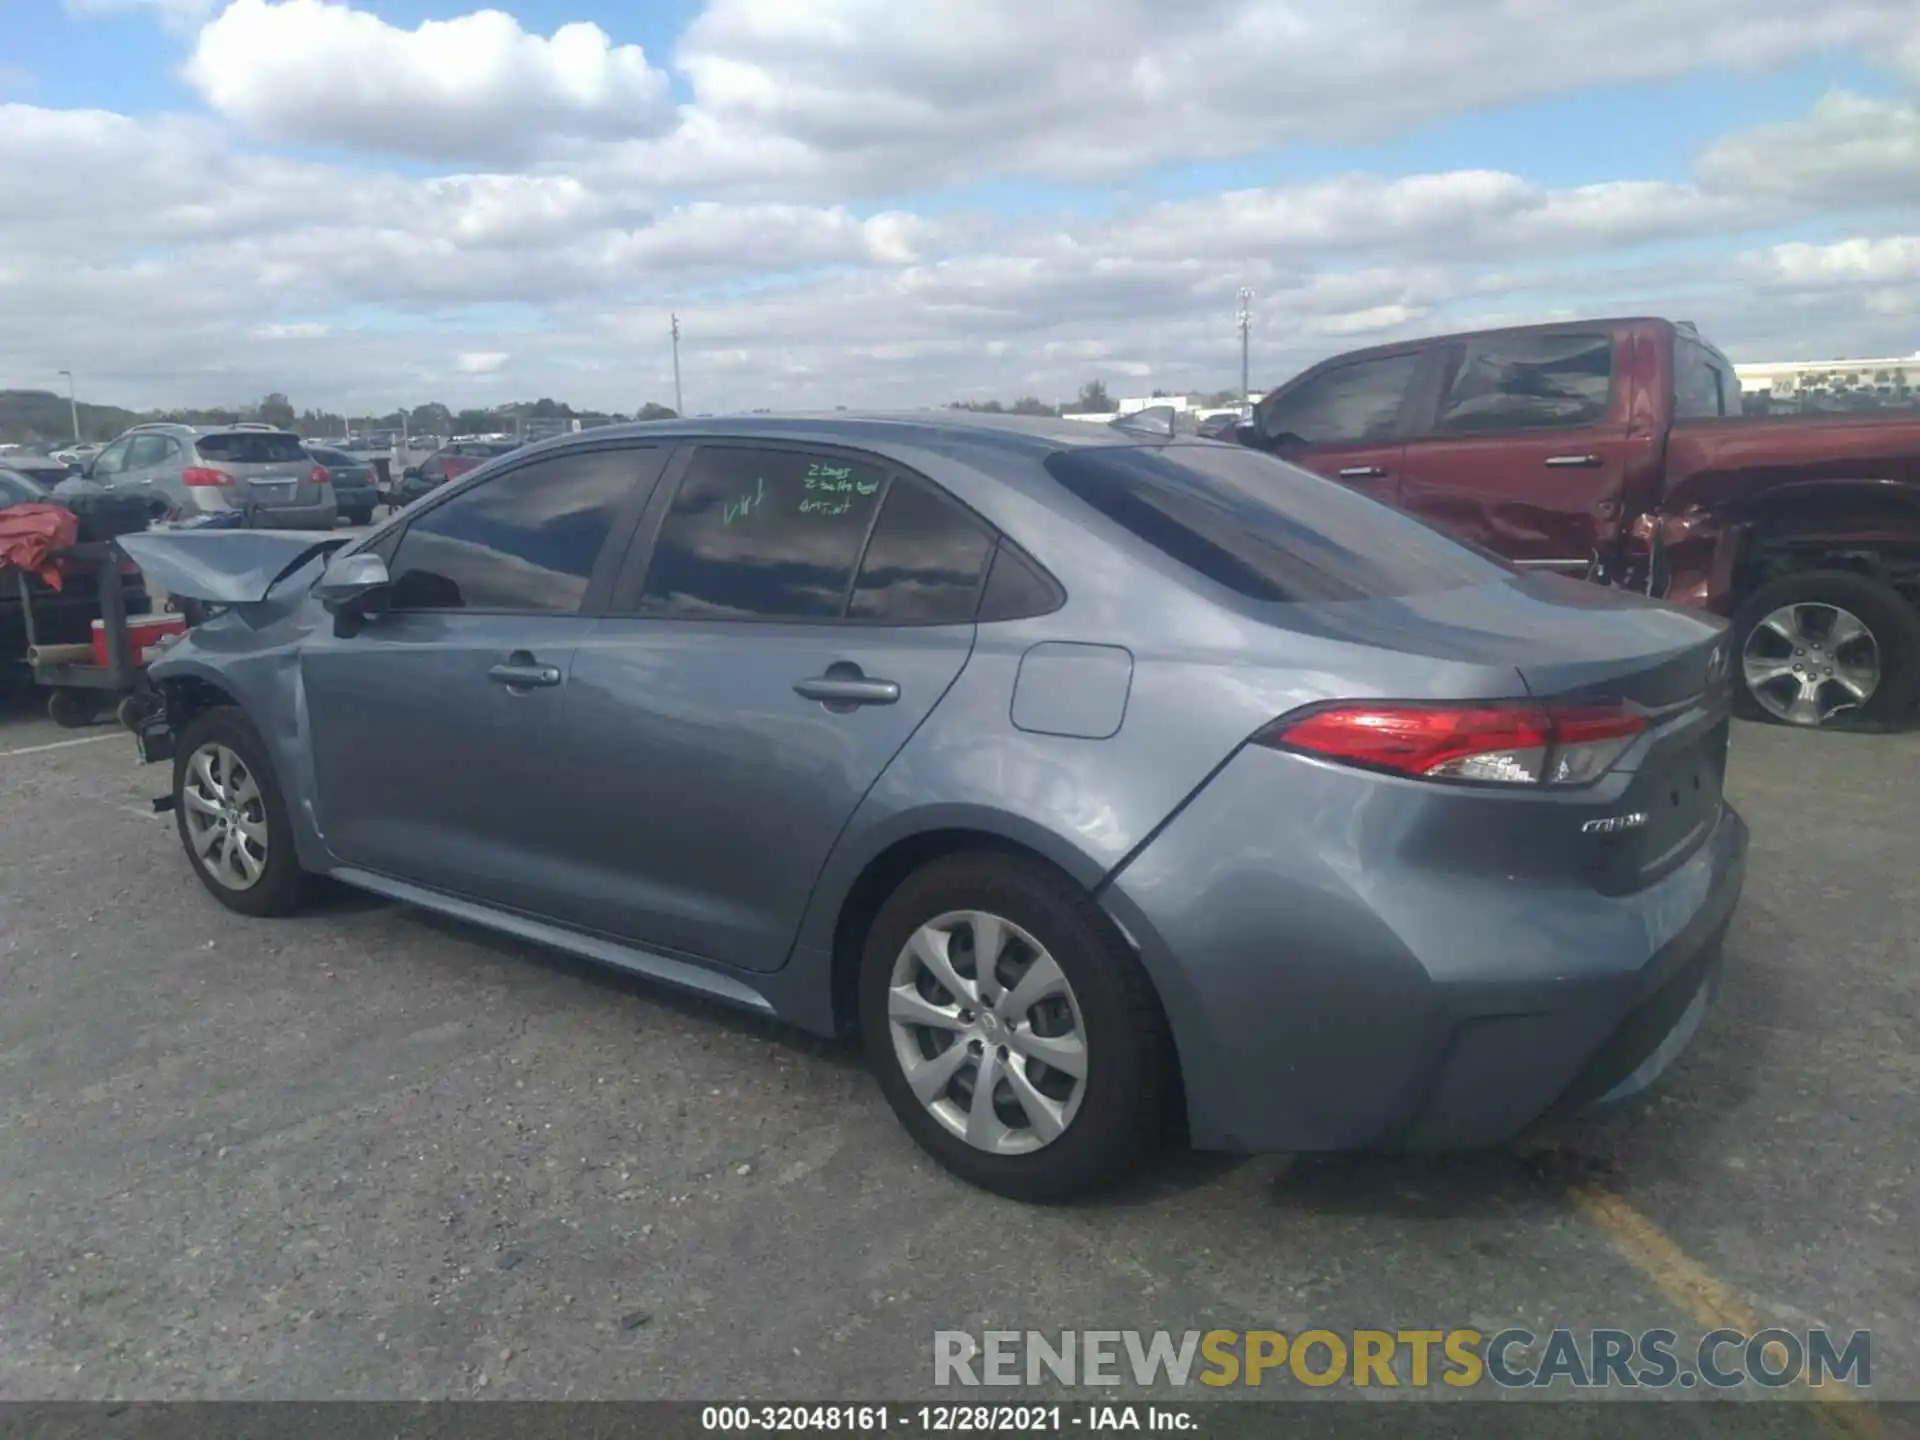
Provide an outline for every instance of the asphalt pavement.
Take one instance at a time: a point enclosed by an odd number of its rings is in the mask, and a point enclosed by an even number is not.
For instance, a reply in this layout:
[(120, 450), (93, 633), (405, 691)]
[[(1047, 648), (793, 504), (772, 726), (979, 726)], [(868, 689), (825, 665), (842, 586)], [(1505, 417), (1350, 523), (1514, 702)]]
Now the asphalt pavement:
[(1729, 938), (1729, 982), (1696, 1044), (1647, 1106), (1508, 1151), (1448, 1159), (1178, 1157), (1116, 1198), (1059, 1209), (1024, 1208), (968, 1190), (923, 1159), (898, 1129), (854, 1052), (405, 908), (348, 895), (294, 921), (250, 922), (220, 909), (190, 876), (168, 818), (149, 813), (167, 773), (139, 765), (124, 734), (56, 731), (23, 701), (0, 727), (0, 1397), (900, 1398), (932, 1395), (932, 1335), (939, 1329), (1477, 1328), (1790, 1326), (1872, 1330), (1874, 1393), (1920, 1399), (1920, 1186), (1917, 1182), (1920, 736), (1811, 735), (1740, 726), (1729, 785), (1755, 836), (1749, 885)]

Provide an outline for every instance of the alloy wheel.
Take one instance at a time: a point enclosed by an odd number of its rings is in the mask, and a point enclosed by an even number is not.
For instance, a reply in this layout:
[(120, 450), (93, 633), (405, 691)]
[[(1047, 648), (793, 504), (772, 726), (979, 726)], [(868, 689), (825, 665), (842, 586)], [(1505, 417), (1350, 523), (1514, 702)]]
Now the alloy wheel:
[(207, 874), (227, 889), (248, 890), (264, 875), (268, 851), (268, 831), (264, 801), (257, 779), (236, 752), (224, 745), (211, 742), (200, 747), (189, 760), (181, 796), (189, 842), (198, 861)]
[(911, 1091), (940, 1125), (978, 1150), (1005, 1155), (1029, 1154), (1055, 1141), (1072, 1123), (1085, 1093), (1088, 1057), (1080, 1006), (1062, 968), (1032, 936), (1005, 918), (979, 910), (943, 914), (916, 930), (895, 961), (889, 981), (888, 1020), (895, 1055)]
[(1821, 601), (1785, 605), (1764, 616), (1748, 635), (1741, 660), (1748, 690), (1758, 704), (1776, 718), (1792, 725), (1815, 727), (1865, 705), (1881, 684), (1881, 656), (1873, 633), (1853, 612)]

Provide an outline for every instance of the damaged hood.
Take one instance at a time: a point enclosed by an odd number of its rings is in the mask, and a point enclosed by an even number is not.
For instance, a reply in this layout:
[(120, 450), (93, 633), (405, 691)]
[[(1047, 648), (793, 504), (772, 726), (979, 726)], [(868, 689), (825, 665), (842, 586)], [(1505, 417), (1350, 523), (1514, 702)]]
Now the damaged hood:
[(170, 595), (226, 606), (261, 602), (276, 582), (318, 555), (344, 547), (357, 537), (319, 532), (228, 529), (158, 530), (119, 536), (116, 543), (146, 576)]

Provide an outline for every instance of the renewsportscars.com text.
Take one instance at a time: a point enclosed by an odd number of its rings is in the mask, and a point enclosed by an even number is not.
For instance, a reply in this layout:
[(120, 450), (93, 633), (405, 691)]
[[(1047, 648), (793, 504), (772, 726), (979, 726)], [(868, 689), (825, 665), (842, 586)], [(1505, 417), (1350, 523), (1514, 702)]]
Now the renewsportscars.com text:
[(1864, 1388), (1871, 1384), (1871, 1332), (1792, 1331), (1776, 1327), (1751, 1334), (1721, 1329), (1684, 1343), (1674, 1330), (1556, 1329), (1543, 1336), (1518, 1328), (1486, 1334), (1473, 1329), (1250, 1331), (937, 1331), (933, 1340), (934, 1382), (937, 1386), (1137, 1385), (1230, 1387), (1272, 1385), (1397, 1387), (1606, 1388), (1783, 1387), (1799, 1383)]

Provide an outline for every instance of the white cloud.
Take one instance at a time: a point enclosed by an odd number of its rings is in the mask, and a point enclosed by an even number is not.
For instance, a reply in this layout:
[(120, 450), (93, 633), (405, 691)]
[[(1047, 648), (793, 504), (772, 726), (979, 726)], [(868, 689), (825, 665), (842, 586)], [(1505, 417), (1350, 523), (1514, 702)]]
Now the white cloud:
[[(1692, 178), (1647, 180), (1629, 151), (1610, 180), (1572, 187), (1473, 166), (1405, 176), (1357, 172), (1159, 202), (1112, 188), (1105, 210), (1058, 214), (922, 213), (910, 199), (950, 184), (1040, 174), (1104, 182), (1154, 165), (1402, 129), (1425, 118), (1702, 65), (1762, 68), (1833, 45), (1864, 47), (1891, 70), (1920, 33), (1910, 0), (1753, 1), (1734, 24), (1704, 0), (1626, 0), (1577, 10), (1559, 0), (1466, 0), (1454, 10), (1408, 0), (1351, 0), (1339, 7), (1196, 0), (1176, 26), (1145, 0), (988, 0), (963, 9), (850, 0), (711, 0), (675, 51), (691, 96), (674, 108), (665, 75), (639, 51), (586, 25), (537, 37), (498, 11), (407, 29), (323, 0), (236, 0), (197, 33), (186, 72), (214, 118), (0, 106), (0, 372), (20, 379), (71, 365), (102, 400), (212, 404), (283, 389), (297, 402), (366, 408), (436, 398), (455, 404), (542, 393), (622, 410), (672, 395), (666, 317), (681, 314), (688, 398), (693, 407), (919, 403), (973, 394), (1068, 396), (1095, 373), (1125, 387), (1220, 388), (1238, 376), (1234, 290), (1256, 288), (1255, 380), (1274, 381), (1321, 354), (1422, 331), (1609, 310), (1652, 310), (1696, 319), (1738, 356), (1808, 355), (1920, 344), (1913, 231), (1920, 202), (1920, 111), (1903, 101), (1834, 95), (1799, 120), (1727, 136), (1701, 154)], [(357, 160), (313, 161), (254, 148), (263, 141), (447, 161), (463, 173), (420, 175)], [(1821, 214), (1820, 244), (1756, 246)]]
[(527, 33), (511, 15), (492, 9), (402, 30), (365, 11), (324, 0), (236, 0), (201, 30), (183, 75), (211, 108), (262, 136), (440, 161), (525, 159), (568, 139), (616, 140), (655, 133), (671, 123), (667, 79), (636, 45), (615, 45), (596, 24), (564, 24), (548, 38)]

